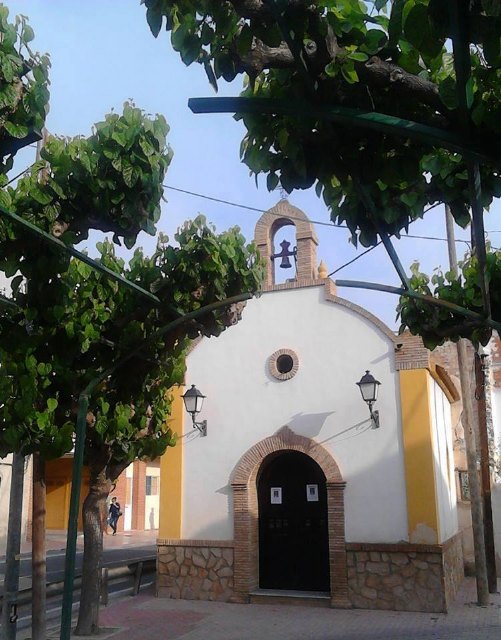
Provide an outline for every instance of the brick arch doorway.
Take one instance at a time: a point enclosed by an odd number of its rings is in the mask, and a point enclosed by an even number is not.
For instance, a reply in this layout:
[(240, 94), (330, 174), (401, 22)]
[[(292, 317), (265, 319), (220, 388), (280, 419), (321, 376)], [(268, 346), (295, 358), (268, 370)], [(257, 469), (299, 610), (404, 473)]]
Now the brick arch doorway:
[(306, 455), (316, 462), (325, 476), (327, 500), (327, 520), (331, 607), (349, 607), (344, 526), (344, 491), (345, 485), (336, 462), (325, 448), (310, 439), (296, 434), (287, 427), (283, 427), (278, 433), (257, 443), (241, 458), (234, 470), (232, 476), (234, 527), (234, 600), (238, 602), (248, 602), (250, 593), (259, 587), (259, 522), (257, 484), (258, 473), (269, 456), (276, 456), (278, 452), (297, 451)]

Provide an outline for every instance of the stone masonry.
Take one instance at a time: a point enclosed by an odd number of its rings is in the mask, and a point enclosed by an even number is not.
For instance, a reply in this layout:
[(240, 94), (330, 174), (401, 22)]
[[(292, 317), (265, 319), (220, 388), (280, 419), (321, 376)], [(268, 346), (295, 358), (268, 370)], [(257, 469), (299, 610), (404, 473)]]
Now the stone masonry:
[(193, 600), (229, 601), (233, 594), (233, 569), (234, 557), (233, 542), (227, 541), (158, 540), (157, 569), (157, 597)]
[(353, 607), (365, 609), (381, 609), (407, 611), (438, 612), (446, 612), (454, 599), (463, 577), (461, 544), (459, 536), (455, 536), (445, 545), (411, 545), (347, 544), (347, 560), (349, 599)]

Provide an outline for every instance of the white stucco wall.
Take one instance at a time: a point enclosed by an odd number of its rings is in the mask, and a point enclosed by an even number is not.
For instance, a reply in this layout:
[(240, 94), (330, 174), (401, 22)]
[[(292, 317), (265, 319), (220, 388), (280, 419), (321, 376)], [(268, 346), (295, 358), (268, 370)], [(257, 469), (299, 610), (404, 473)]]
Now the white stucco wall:
[[(497, 482), (492, 486), (491, 494), (493, 517), (494, 537), (497, 569), (499, 574), (501, 574), (501, 483)], [(497, 387), (492, 387), (492, 419), (495, 445), (497, 449), (498, 456), (501, 456), (501, 388)], [(499, 475), (495, 474), (495, 479), (499, 479)]]
[(430, 378), (432, 405), (431, 410), (433, 430), (434, 464), (434, 469), (438, 508), (439, 526), (439, 542), (444, 542), (457, 533), (458, 529), (458, 520), (456, 490), (452, 436), (450, 403), (442, 390), (436, 381)]
[(12, 454), (6, 457), (7, 458), (0, 459), (0, 513), (3, 515), (0, 519), (0, 555), (4, 555), (7, 535), (10, 493), (11, 477)]
[(494, 445), (497, 451), (498, 457), (501, 457), (501, 388), (492, 386), (491, 406), (492, 410), (492, 417), (493, 433)]
[[(253, 445), (287, 425), (296, 433), (313, 439), (328, 449), (336, 461), (347, 484), (345, 495), (346, 541), (396, 542), (408, 539), (406, 498), (401, 435), (398, 375), (394, 370), (392, 341), (364, 317), (345, 307), (324, 300), (324, 288), (320, 286), (264, 294), (248, 304), (241, 322), (215, 339), (202, 341), (188, 357), (187, 384), (195, 384), (207, 397), (200, 419), (208, 419), (208, 436), (200, 439), (196, 433), (185, 438), (184, 459), (182, 537), (192, 539), (233, 539), (231, 474), (239, 458)], [(368, 411), (356, 384), (367, 368), (381, 383), (377, 407), (380, 411), (381, 429), (371, 430)], [(299, 372), (290, 381), (278, 381), (268, 371), (268, 358), (280, 348), (293, 349), (299, 357)], [(189, 418), (186, 430), (192, 430)]]
[[(0, 521), (0, 556), (5, 554), (7, 538), (9, 513), (10, 494), (12, 467), (12, 454), (0, 460), (0, 512), (1, 516)], [(32, 468), (31, 457), (27, 457), (25, 461), (23, 487), (23, 498), (21, 528), (21, 542), (25, 541), (26, 535), (27, 524), (30, 508), (29, 500), (31, 491), (32, 477)]]

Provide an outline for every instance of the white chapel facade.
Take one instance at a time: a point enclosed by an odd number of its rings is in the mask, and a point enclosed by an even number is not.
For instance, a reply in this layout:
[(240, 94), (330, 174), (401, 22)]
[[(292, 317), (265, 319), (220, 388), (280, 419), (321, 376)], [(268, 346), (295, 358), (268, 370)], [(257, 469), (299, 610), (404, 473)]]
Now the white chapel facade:
[[(215, 340), (201, 339), (187, 357), (186, 387), (176, 389), (172, 425), (182, 438), (162, 459), (157, 593), (161, 597), (256, 602), (271, 592), (306, 594), (329, 606), (425, 611), (446, 611), (462, 579), (463, 565), (457, 514), (451, 430), (451, 406), (458, 394), (443, 368), (436, 367), (418, 339), (398, 337), (370, 312), (337, 296), (335, 284), (317, 264), (317, 237), (305, 213), (283, 200), (259, 218), (254, 239), (268, 269), (261, 296), (248, 302), (240, 322)], [(207, 438), (195, 431), (179, 397), (194, 383), (206, 397), (202, 418), (208, 420)], [(356, 384), (367, 369), (380, 383), (377, 405), (381, 426), (375, 427)], [(294, 263), (295, 277), (275, 285), (275, 270), (279, 258)], [(279, 242), (282, 229), (293, 224), (295, 231), (295, 248)]]

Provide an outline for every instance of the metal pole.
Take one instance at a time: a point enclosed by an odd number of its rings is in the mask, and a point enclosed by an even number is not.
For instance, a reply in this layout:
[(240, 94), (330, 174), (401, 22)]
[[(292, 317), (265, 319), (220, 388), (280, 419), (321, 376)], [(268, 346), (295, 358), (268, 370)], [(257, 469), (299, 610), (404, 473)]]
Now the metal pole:
[(32, 524), (32, 640), (46, 640), (46, 565), (45, 532), (46, 498), (45, 473), (45, 462), (39, 454), (33, 454), (33, 501)]
[[(487, 575), (484, 529), (482, 510), (482, 502), (479, 477), (477, 467), (477, 448), (474, 427), (474, 416), (472, 404), (472, 397), (468, 364), (467, 340), (461, 338), (457, 344), (457, 351), (463, 410), (462, 416), (467, 462), (469, 484), (470, 488), (472, 524), (475, 556), (475, 567), (477, 590), (477, 604), (483, 606), (487, 606), (489, 602), (489, 595)], [(458, 275), (457, 258), (456, 254), (453, 221), (450, 209), (446, 205), (446, 216), (447, 236), (450, 265), (450, 269), (457, 278)]]
[(65, 575), (62, 605), (60, 640), (69, 640), (71, 633), (71, 627), (73, 596), (73, 586), (75, 570), (77, 533), (81, 483), (86, 431), (86, 419), (89, 400), (89, 396), (84, 392), (79, 397), (72, 476), (72, 482), (65, 562)]
[(7, 541), (2, 616), (2, 640), (15, 640), (17, 624), (17, 606), (19, 586), (21, 536), (24, 474), (24, 456), (19, 453), (14, 453), (12, 462)]

